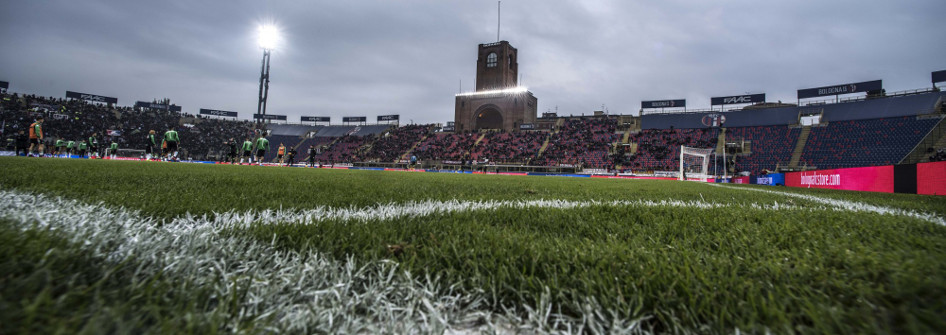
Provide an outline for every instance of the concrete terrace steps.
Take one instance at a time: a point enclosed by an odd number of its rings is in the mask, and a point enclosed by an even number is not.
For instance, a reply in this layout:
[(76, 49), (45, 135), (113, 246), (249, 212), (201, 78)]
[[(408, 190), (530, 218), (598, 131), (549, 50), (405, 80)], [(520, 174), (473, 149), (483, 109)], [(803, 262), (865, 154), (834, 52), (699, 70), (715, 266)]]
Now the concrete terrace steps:
[(727, 129), (725, 128), (721, 128), (718, 137), (717, 142), (717, 146), (715, 150), (716, 154), (718, 155), (722, 155), (724, 150), (725, 150), (726, 137)]
[(803, 126), (800, 132), (798, 140), (792, 154), (792, 157), (789, 163), (789, 167), (797, 167), (800, 160), (812, 128), (811, 126)]
[(413, 151), (414, 150), (430, 136), (429, 132), (425, 134), (415, 143), (402, 155), (400, 156), (399, 160), (408, 160)]
[(550, 140), (553, 135), (559, 131), (561, 123), (562, 123), (561, 120), (558, 121), (561, 121), (557, 123), (558, 126), (556, 127), (555, 131), (551, 132), (548, 132), (547, 136), (542, 145), (536, 154), (536, 159), (539, 159), (547, 148)]
[(939, 115), (940, 120), (924, 137), (899, 163), (902, 164), (911, 164), (930, 161), (928, 151), (931, 148), (942, 148), (946, 147), (946, 116)]

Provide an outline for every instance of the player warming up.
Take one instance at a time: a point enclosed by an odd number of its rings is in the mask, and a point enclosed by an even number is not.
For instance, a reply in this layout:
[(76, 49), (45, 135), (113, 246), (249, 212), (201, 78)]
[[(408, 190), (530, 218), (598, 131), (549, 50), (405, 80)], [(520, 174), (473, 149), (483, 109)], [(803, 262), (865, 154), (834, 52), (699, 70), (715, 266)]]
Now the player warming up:
[(146, 138), (146, 146), (145, 150), (146, 154), (146, 160), (152, 160), (154, 153), (155, 147), (157, 144), (156, 139), (155, 132), (152, 128)]
[(227, 152), (226, 162), (230, 163), (231, 164), (235, 163), (237, 152), (237, 147), (238, 145), (234, 138), (230, 138), (225, 144), (228, 148), (228, 154)]
[(113, 139), (110, 145), (109, 152), (109, 159), (115, 159), (117, 156), (118, 147), (118, 143)]
[(35, 123), (32, 123), (29, 129), (29, 141), (30, 145), (27, 151), (27, 156), (33, 156), (34, 147), (38, 148), (37, 157), (42, 157), (45, 148), (44, 147), (44, 142), (43, 144), (44, 136), (42, 128), (42, 123), (44, 122), (44, 118), (41, 116), (36, 119)]
[(293, 165), (295, 161), (295, 157), (297, 153), (296, 149), (294, 148), (290, 148), (287, 154), (286, 161), (287, 161), (285, 166), (291, 166)]
[(251, 164), (252, 162), (252, 147), (253, 145), (250, 139), (251, 138), (246, 138), (242, 146), (243, 152), (243, 154), (240, 161), (241, 165), (244, 161), (245, 158), (247, 162), (247, 163)]
[(265, 153), (269, 148), (269, 141), (265, 137), (261, 135), (257, 140), (256, 147), (257, 153), (256, 151), (257, 158), (258, 165), (262, 165), (263, 160)]
[(286, 148), (284, 144), (280, 142), (277, 153), (277, 158), (280, 164), (283, 164), (286, 152)]
[(164, 140), (167, 146), (166, 153), (167, 153), (166, 160), (177, 160), (178, 158), (179, 136), (177, 131), (175, 131), (172, 125), (169, 129), (164, 135)]
[(97, 137), (97, 132), (93, 132), (91, 136), (88, 139), (88, 144), (89, 148), (88, 150), (89, 154), (89, 158), (92, 158), (99, 157), (98, 151), (99, 149)]

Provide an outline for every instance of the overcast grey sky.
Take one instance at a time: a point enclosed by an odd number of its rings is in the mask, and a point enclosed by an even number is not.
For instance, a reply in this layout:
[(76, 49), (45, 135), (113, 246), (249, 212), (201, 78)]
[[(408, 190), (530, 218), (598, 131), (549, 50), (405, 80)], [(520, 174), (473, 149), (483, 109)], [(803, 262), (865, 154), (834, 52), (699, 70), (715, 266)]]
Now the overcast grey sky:
[[(0, 52), (0, 80), (10, 82), (12, 91), (63, 97), (66, 90), (117, 97), (120, 105), (166, 97), (192, 114), (201, 107), (237, 111), (243, 119), (256, 112), (261, 55), (255, 31), (260, 23), (275, 22), (284, 34), (282, 44), (272, 55), (269, 114), (289, 114), (289, 121), (298, 121), (300, 115), (332, 116), (335, 124), (344, 116), (367, 116), (370, 123), (381, 114), (400, 114), (402, 122), (444, 122), (454, 120), (454, 94), (473, 89), (477, 44), (496, 41), (496, 0), (209, 1), (179, 0), (146, 1), (88, 0), (7, 0), (0, 2), (0, 28), (4, 36)], [(714, 1), (692, 0), (633, 1), (571, 1), (507, 0), (502, 3), (502, 38), (518, 48), (522, 81), (538, 98), (540, 112), (557, 109), (560, 115), (590, 113), (604, 105), (611, 114), (637, 114), (641, 100), (685, 98), (690, 108), (709, 108), (709, 97), (764, 92), (769, 101), (795, 101), (796, 89), (878, 79), (883, 79), (887, 92), (930, 87), (930, 72), (946, 69), (945, 21), (946, 0), (862, 1)]]

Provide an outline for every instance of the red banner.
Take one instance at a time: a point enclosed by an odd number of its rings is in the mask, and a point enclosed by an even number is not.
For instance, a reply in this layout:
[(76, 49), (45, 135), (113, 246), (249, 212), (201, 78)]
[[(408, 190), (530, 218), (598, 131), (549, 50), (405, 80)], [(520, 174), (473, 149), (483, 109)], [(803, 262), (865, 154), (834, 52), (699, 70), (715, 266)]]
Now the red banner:
[(887, 166), (867, 167), (823, 170), (787, 173), (785, 176), (786, 186), (793, 187), (817, 188), (849, 190), (894, 193), (894, 169), (892, 165)]
[(946, 161), (942, 162), (920, 163), (917, 164), (917, 193), (927, 195), (946, 195)]

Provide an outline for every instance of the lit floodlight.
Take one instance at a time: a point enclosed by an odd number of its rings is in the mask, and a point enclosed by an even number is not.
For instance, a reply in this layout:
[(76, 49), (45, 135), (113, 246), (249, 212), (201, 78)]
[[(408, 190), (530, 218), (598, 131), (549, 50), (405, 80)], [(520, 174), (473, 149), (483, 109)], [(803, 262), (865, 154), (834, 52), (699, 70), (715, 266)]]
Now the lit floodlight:
[(258, 32), (259, 32), (258, 43), (260, 47), (266, 50), (273, 50), (277, 45), (279, 38), (279, 32), (277, 27), (273, 25), (263, 25), (259, 27)]
[(455, 96), (462, 96), (483, 95), (493, 94), (516, 93), (524, 93), (528, 92), (528, 88), (521, 86), (511, 88), (499, 90), (481, 91), (476, 92), (460, 93)]

